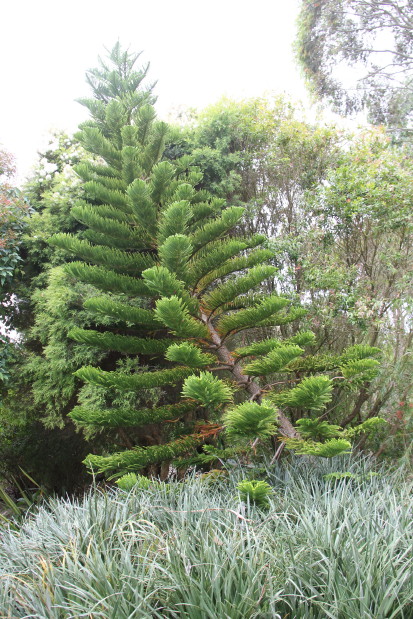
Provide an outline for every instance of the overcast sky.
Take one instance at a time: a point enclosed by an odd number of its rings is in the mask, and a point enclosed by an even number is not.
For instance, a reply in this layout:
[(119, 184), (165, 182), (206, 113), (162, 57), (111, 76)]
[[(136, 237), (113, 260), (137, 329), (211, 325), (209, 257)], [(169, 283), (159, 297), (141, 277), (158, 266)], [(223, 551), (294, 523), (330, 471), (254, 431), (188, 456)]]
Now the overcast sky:
[(90, 0), (63, 2), (48, 0), (16, 0), (3, 4), (1, 11), (2, 33), (0, 40), (0, 73), (2, 86), (0, 100), (0, 143), (16, 156), (20, 176), (24, 176), (36, 159), (36, 151), (45, 144), (48, 131), (53, 128), (73, 131), (86, 116), (86, 111), (73, 100), (89, 93), (84, 77), (86, 69), (96, 66), (98, 55), (104, 54), (104, 47), (111, 47), (117, 40), (134, 51), (143, 51), (142, 59), (151, 63), (150, 78), (157, 81), (158, 111), (164, 118), (171, 109), (184, 105), (202, 108), (225, 95), (236, 98), (258, 96), (268, 92), (287, 92), (297, 99), (305, 98), (304, 86), (293, 58), (292, 45), (295, 35), (295, 23), (299, 0), (207, 0)]

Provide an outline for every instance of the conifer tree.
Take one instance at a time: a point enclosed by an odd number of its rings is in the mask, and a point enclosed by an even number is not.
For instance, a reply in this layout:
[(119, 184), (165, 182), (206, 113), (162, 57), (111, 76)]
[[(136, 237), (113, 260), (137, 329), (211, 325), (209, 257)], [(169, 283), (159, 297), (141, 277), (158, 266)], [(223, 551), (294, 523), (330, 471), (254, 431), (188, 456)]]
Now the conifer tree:
[[(262, 294), (261, 283), (276, 276), (264, 235), (244, 236), (236, 232), (244, 209), (236, 206), (226, 207), (224, 201), (196, 188), (203, 176), (187, 156), (172, 162), (161, 160), (169, 127), (156, 119), (154, 110), (149, 104), (130, 106), (131, 96), (121, 92), (107, 103), (104, 88), (93, 83), (95, 99), (84, 101), (91, 113), (91, 120), (83, 124), (77, 137), (84, 148), (101, 160), (75, 166), (89, 198), (72, 208), (72, 215), (87, 228), (83, 239), (67, 234), (55, 234), (51, 243), (69, 252), (76, 259), (65, 266), (67, 274), (98, 289), (101, 294), (86, 301), (84, 306), (96, 315), (96, 329), (74, 328), (69, 335), (75, 341), (96, 348), (138, 357), (147, 370), (130, 373), (89, 366), (80, 368), (75, 374), (85, 382), (116, 392), (150, 393), (155, 388), (163, 393), (159, 405), (145, 408), (76, 406), (69, 415), (84, 428), (123, 428), (131, 438), (135, 427), (158, 426), (161, 430), (156, 445), (130, 444), (130, 448), (113, 454), (88, 456), (86, 463), (96, 471), (125, 473), (199, 454), (202, 446), (217, 440), (230, 449), (255, 449), (258, 443), (278, 435), (293, 442), (292, 448), (314, 451), (321, 442), (326, 456), (347, 451), (351, 443), (339, 436), (340, 430), (328, 433), (319, 417), (331, 399), (335, 378), (348, 384), (373, 378), (377, 349), (359, 346), (349, 349), (339, 357), (322, 359), (305, 354), (305, 348), (313, 344), (313, 333), (296, 331), (282, 339), (280, 327), (296, 322), (306, 311), (277, 294)], [(314, 420), (312, 428), (306, 427), (302, 438), (291, 421), (305, 417)], [(103, 328), (108, 316), (114, 321), (109, 331)], [(126, 81), (133, 68), (133, 62), (124, 75)], [(209, 445), (205, 456), (214, 458)]]
[[(120, 443), (119, 432), (102, 432), (93, 437), (93, 445), (77, 432), (67, 413), (73, 408), (78, 396), (99, 399), (103, 391), (83, 384), (72, 373), (82, 365), (101, 364), (113, 369), (119, 364), (128, 363), (129, 372), (134, 361), (115, 351), (96, 350), (68, 339), (67, 332), (75, 326), (85, 328), (93, 324), (93, 317), (82, 305), (82, 301), (97, 291), (79, 281), (70, 281), (59, 265), (67, 260), (67, 253), (47, 244), (50, 236), (58, 232), (67, 232), (82, 238), (84, 225), (70, 216), (71, 206), (84, 198), (82, 181), (71, 168), (83, 158), (94, 156), (85, 153), (77, 141), (59, 132), (52, 135), (48, 147), (40, 154), (38, 166), (32, 177), (22, 189), (26, 204), (25, 230), (23, 237), (13, 222), (22, 259), (14, 271), (13, 281), (0, 287), (7, 297), (13, 296), (13, 303), (3, 303), (8, 327), (19, 332), (18, 355), (5, 354), (15, 349), (7, 345), (0, 354), (9, 369), (10, 378), (2, 391), (0, 445), (1, 469), (17, 479), (22, 468), (43, 486), (54, 491), (69, 491), (83, 484), (81, 462), (89, 450), (100, 451), (96, 443), (114, 446)], [(118, 44), (86, 75), (94, 96), (80, 101), (86, 106), (92, 105), (101, 118), (113, 98), (121, 98), (126, 114), (130, 114), (146, 103), (153, 103), (152, 85), (147, 86), (148, 65), (142, 67), (139, 55), (123, 51)], [(136, 394), (133, 399), (135, 404), (139, 398)]]

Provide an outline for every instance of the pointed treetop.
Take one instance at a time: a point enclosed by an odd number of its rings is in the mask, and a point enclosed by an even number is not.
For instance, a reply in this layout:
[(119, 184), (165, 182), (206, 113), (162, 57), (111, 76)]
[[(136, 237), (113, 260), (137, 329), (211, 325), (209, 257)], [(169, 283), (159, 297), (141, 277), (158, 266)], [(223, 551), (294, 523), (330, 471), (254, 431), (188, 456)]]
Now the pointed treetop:
[(146, 87), (142, 87), (142, 83), (146, 77), (150, 66), (149, 62), (141, 66), (135, 66), (142, 52), (132, 53), (122, 48), (118, 40), (112, 49), (105, 48), (107, 54), (106, 58), (98, 58), (99, 66), (88, 70), (86, 74), (86, 79), (92, 90), (93, 98), (82, 98), (77, 101), (88, 108), (93, 118), (102, 128), (107, 120), (107, 106), (116, 101), (122, 101), (129, 115), (146, 103), (153, 105), (157, 101), (152, 92), (157, 82), (150, 83)]

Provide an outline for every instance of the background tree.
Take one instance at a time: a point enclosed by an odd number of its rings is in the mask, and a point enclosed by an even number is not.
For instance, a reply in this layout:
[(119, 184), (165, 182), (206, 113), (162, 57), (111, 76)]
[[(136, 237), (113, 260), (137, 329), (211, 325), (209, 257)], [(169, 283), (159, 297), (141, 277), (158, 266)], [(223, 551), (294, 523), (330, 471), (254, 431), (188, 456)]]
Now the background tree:
[(277, 238), (277, 254), (274, 258), (274, 263), (287, 277), (277, 277), (278, 290), (291, 294), (298, 294), (300, 286), (300, 258), (298, 250), (300, 233), (305, 233), (306, 217), (304, 210), (306, 192), (324, 180), (329, 169), (334, 166), (339, 156), (342, 133), (333, 127), (313, 124), (302, 119), (303, 111), (281, 96), (273, 100), (255, 99), (239, 102), (224, 100), (201, 113), (194, 121), (193, 126), (183, 128), (175, 145), (179, 152), (190, 153), (196, 163), (205, 171), (202, 186), (226, 199), (229, 204), (245, 204), (247, 211), (242, 226), (244, 232), (266, 234), (272, 239)]
[(21, 255), (22, 235), (27, 225), (30, 209), (27, 203), (22, 197), (20, 192), (13, 184), (13, 178), (15, 174), (15, 168), (13, 158), (10, 153), (0, 149), (0, 393), (10, 380), (11, 365), (14, 360), (15, 355), (13, 339), (12, 323), (9, 319), (9, 314), (13, 312), (16, 302), (14, 293), (16, 280), (21, 270), (22, 259)]
[(325, 170), (333, 164), (340, 140), (340, 133), (332, 127), (307, 122), (302, 108), (298, 103), (294, 104), (284, 95), (269, 99), (260, 98), (238, 101), (223, 99), (198, 114), (192, 113), (191, 121), (179, 127), (166, 147), (165, 156), (172, 158), (174, 154), (191, 154), (194, 161), (204, 172), (202, 186), (231, 204), (244, 203), (253, 214), (256, 225), (270, 235), (276, 233), (280, 220), (291, 219), (291, 212), (302, 199), (305, 190), (324, 177)]
[[(68, 314), (67, 307), (62, 308), (62, 296), (55, 295), (45, 310), (46, 299), (49, 295), (48, 282), (52, 267), (62, 261), (57, 252), (48, 245), (47, 238), (58, 228), (75, 231), (80, 225), (68, 215), (72, 196), (78, 195), (72, 169), (66, 166), (79, 160), (78, 153), (69, 137), (57, 134), (43, 155), (32, 178), (21, 191), (30, 216), (25, 216), (19, 239), (19, 268), (14, 273), (13, 282), (3, 287), (6, 301), (3, 306), (7, 326), (15, 335), (2, 350), (3, 357), (7, 355), (7, 379), (1, 386), (0, 417), (1, 421), (0, 442), (1, 477), (10, 482), (21, 475), (20, 467), (33, 476), (37, 482), (49, 488), (64, 492), (73, 488), (73, 483), (81, 482), (83, 472), (79, 464), (86, 451), (85, 442), (70, 426), (46, 429), (42, 422), (46, 414), (61, 423), (62, 411), (67, 404), (68, 382), (74, 383), (66, 348), (50, 347), (50, 339), (55, 342), (61, 335), (57, 320), (49, 332), (51, 314), (60, 319)], [(54, 349), (56, 365), (51, 362), (51, 354)], [(23, 486), (28, 480), (23, 476), (21, 480)]]
[[(337, 166), (329, 171), (325, 183), (315, 188), (308, 197), (306, 206), (307, 226), (301, 272), (303, 291), (311, 301), (309, 312), (312, 327), (319, 337), (320, 344), (330, 350), (356, 342), (380, 347), (384, 352), (382, 370), (373, 394), (361, 389), (354, 404), (348, 407), (347, 421), (361, 416), (362, 407), (374, 416), (381, 408), (392, 420), (400, 402), (408, 403), (412, 396), (410, 375), (412, 370), (411, 363), (412, 339), (411, 305), (412, 237), (413, 228), (412, 207), (412, 188), (413, 170), (411, 159), (401, 150), (394, 147), (382, 131), (370, 131), (359, 137), (341, 156)], [(403, 421), (409, 424), (409, 412), (407, 404)]]
[(1, 149), (0, 154), (0, 287), (0, 297), (1, 317), (4, 327), (10, 327), (7, 318), (7, 309), (13, 305), (13, 289), (12, 282), (20, 272), (22, 259), (21, 254), (22, 236), (28, 221), (28, 217), (30, 210), (28, 203), (22, 197), (20, 192), (12, 183), (15, 172), (13, 157), (5, 151)]
[(409, 130), (413, 107), (413, 2), (409, 0), (302, 0), (298, 24), (298, 33), (296, 45), (298, 60), (303, 68), (306, 81), (316, 98), (326, 101), (341, 113), (348, 114), (365, 108), (368, 112), (370, 122), (386, 125), (403, 137)]
[[(176, 140), (175, 147), (191, 153), (208, 171), (203, 182), (237, 205), (243, 198), (247, 203), (247, 219), (242, 225), (244, 231), (269, 233), (274, 254), (272, 264), (278, 267), (277, 277), (267, 282), (269, 293), (275, 289), (304, 304), (309, 313), (302, 323), (316, 334), (319, 353), (339, 354), (350, 344), (370, 344), (375, 340), (387, 352), (376, 390), (369, 391), (360, 387), (332, 402), (336, 422), (343, 423), (348, 419), (384, 413), (391, 419), (399, 401), (408, 401), (406, 376), (409, 372), (409, 279), (410, 207), (411, 170), (405, 152), (394, 148), (380, 131), (356, 137), (330, 126), (314, 125), (300, 119), (300, 110), (282, 99), (272, 102), (259, 99), (240, 103), (224, 100), (192, 119), (192, 124), (181, 133), (181, 144)], [(365, 205), (365, 213), (349, 217), (349, 203)], [(396, 305), (403, 306), (401, 324), (392, 316)], [(373, 271), (370, 263), (372, 247), (375, 253)], [(378, 204), (375, 210), (367, 195)], [(285, 336), (292, 327), (283, 327)], [(363, 243), (369, 250), (362, 250)]]

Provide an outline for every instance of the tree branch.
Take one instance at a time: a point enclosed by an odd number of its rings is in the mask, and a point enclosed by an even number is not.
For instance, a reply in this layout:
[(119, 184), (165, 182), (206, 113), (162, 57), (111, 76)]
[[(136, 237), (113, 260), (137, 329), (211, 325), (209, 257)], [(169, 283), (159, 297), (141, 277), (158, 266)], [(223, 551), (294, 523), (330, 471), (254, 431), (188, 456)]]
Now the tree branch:
[[(227, 347), (223, 343), (221, 338), (206, 314), (201, 313), (202, 320), (208, 329), (212, 340), (216, 347), (216, 352), (220, 361), (224, 363), (226, 367), (230, 372), (238, 385), (245, 387), (246, 391), (250, 394), (251, 398), (260, 402), (262, 397), (263, 391), (256, 380), (244, 373)], [(297, 438), (300, 436), (290, 421), (281, 411), (278, 411), (278, 416), (279, 430), (281, 434), (289, 438)]]

